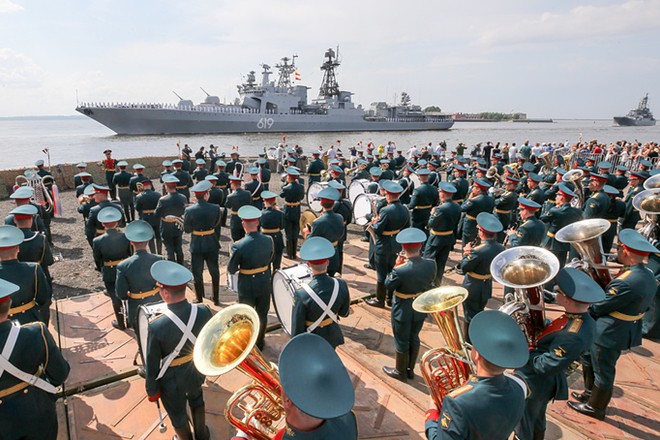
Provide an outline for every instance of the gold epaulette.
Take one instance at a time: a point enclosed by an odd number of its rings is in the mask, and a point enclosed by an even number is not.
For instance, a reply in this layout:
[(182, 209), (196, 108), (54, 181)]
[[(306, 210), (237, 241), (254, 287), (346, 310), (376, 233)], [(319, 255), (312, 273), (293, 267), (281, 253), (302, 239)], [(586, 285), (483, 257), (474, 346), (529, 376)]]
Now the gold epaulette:
[(449, 393), (449, 397), (455, 398), (473, 389), (474, 387), (473, 385), (467, 384), (454, 390)]
[(582, 319), (578, 318), (576, 319), (574, 319), (567, 331), (567, 332), (572, 333), (577, 333), (581, 327), (582, 323), (583, 323)]

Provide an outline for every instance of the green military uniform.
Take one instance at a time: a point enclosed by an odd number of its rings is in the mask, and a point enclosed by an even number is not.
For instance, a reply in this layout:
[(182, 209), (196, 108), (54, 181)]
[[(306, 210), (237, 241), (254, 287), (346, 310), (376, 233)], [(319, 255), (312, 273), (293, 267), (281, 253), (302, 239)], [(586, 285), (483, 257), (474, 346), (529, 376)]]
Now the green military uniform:
[[(398, 183), (403, 189), (399, 199), (403, 205), (407, 205), (410, 203), (411, 197), (415, 187), (412, 181), (409, 176), (402, 176), (398, 181)], [(413, 172), (411, 167), (407, 165), (407, 168), (412, 172)]]
[[(260, 321), (259, 335), (257, 339), (257, 347), (263, 348), (272, 288), (270, 265), (274, 252), (274, 246), (272, 238), (257, 231), (248, 234), (242, 239), (236, 242), (232, 246), (230, 259), (227, 268), (230, 275), (239, 272), (237, 286), (239, 303), (250, 305), (256, 310)], [(249, 221), (257, 220), (262, 212), (252, 206), (243, 206), (238, 214), (241, 219)]]
[[(411, 218), (412, 226), (425, 231), (431, 214), (431, 209), (439, 203), (438, 189), (427, 183), (422, 183), (420, 186), (414, 189), (408, 208), (412, 210)], [(428, 175), (430, 172), (426, 169), (419, 169), (416, 174), (423, 175)]]
[[(167, 218), (169, 216), (177, 217), (181, 218), (184, 214), (187, 201), (186, 197), (182, 194), (178, 192), (171, 192), (160, 198), (154, 213), (155, 217), (160, 220), (160, 234), (167, 253), (167, 260), (174, 261), (182, 265), (184, 261), (184, 257), (182, 245), (182, 241), (183, 231), (177, 226), (176, 222)], [(172, 175), (168, 175), (164, 177), (164, 182), (177, 182), (169, 179), (177, 179)]]
[[(456, 242), (456, 232), (461, 214), (461, 207), (452, 200), (443, 203), (433, 210), (428, 225), (429, 236), (424, 249), (424, 256), (435, 261), (436, 265), (436, 270), (435, 285), (438, 286), (441, 284), (449, 254)], [(444, 183), (440, 183), (440, 190), (455, 194), (456, 190), (452, 184)]]
[(251, 181), (245, 184), (245, 190), (249, 192), (251, 196), (251, 204), (261, 211), (263, 208), (263, 201), (260, 194), (266, 189), (262, 183), (256, 178), (256, 174), (258, 173), (258, 169), (256, 167), (252, 167), (248, 170), (253, 177)]
[(136, 174), (132, 176), (129, 182), (129, 188), (133, 196), (133, 202), (136, 196), (142, 191), (138, 186), (138, 184), (141, 184), (146, 181), (151, 180), (143, 174), (144, 170), (144, 166), (140, 164), (134, 164), (133, 168)]
[(161, 218), (156, 215), (156, 209), (162, 196), (161, 193), (154, 191), (151, 187), (147, 187), (139, 194), (135, 197), (135, 207), (140, 220), (146, 221), (152, 228), (154, 232), (154, 239), (149, 242), (150, 252), (155, 253), (162, 254), (162, 239), (160, 231), (161, 227)]
[[(332, 243), (335, 248), (336, 252), (330, 259), (330, 263), (328, 267), (328, 275), (332, 277), (336, 273), (341, 271), (338, 246), (340, 241), (344, 235), (344, 220), (342, 216), (330, 210), (326, 211), (313, 221), (311, 231), (307, 237), (321, 237), (325, 238)], [(327, 194), (323, 192), (329, 189), (335, 192), (339, 196), (336, 190), (332, 188), (327, 188), (318, 193), (320, 198)]]
[(20, 251), (19, 250), (18, 260), (24, 262), (32, 262), (40, 265), (48, 281), (48, 283), (52, 285), (52, 279), (50, 274), (49, 267), (54, 264), (54, 260), (51, 248), (45, 236), (45, 235), (35, 232), (28, 228), (20, 228), (24, 235), (24, 240), (19, 247)]
[(628, 229), (634, 229), (641, 218), (639, 211), (634, 208), (632, 203), (635, 196), (644, 190), (643, 181), (649, 176), (645, 173), (639, 172), (633, 172), (632, 177), (639, 179), (639, 184), (629, 188), (624, 201), (626, 208), (619, 227), (619, 230)]
[(128, 303), (128, 321), (132, 328), (136, 329), (136, 316), (139, 305), (156, 303), (162, 301), (160, 294), (155, 281), (150, 274), (150, 268), (155, 262), (163, 260), (161, 256), (152, 254), (144, 250), (138, 250), (131, 256), (117, 265), (117, 272), (115, 288), (115, 293), (119, 299)]
[(306, 172), (309, 177), (310, 184), (314, 182), (321, 182), (321, 171), (325, 169), (325, 166), (323, 162), (319, 157), (320, 153), (317, 152), (312, 153), (314, 158), (309, 162)]
[[(508, 439), (523, 415), (527, 388), (521, 379), (514, 375), (500, 374), (486, 377), (474, 375), (462, 386), (453, 390), (443, 398), (441, 412), (436, 409), (429, 410), (426, 414), (425, 431), (428, 440), (449, 440), (460, 439), (479, 440), (483, 439), (502, 440)], [(523, 366), (529, 358), (527, 342), (516, 322), (507, 315), (499, 311), (489, 310), (480, 313), (475, 318), (469, 334), (475, 349), (487, 361), (501, 368), (517, 368)]]
[[(420, 347), (420, 340), (419, 335), (427, 314), (414, 311), (412, 305), (415, 298), (432, 287), (436, 272), (435, 262), (429, 259), (425, 259), (418, 255), (409, 259), (404, 263), (393, 268), (385, 280), (385, 286), (388, 292), (394, 293), (391, 311), (391, 320), (395, 345), (397, 365), (394, 370), (385, 367), (384, 371), (390, 376), (403, 380), (414, 377), (414, 370)], [(417, 244), (422, 245), (426, 238), (425, 234), (421, 230), (414, 228), (408, 228), (401, 231), (397, 236), (397, 242), (405, 246)]]
[(177, 192), (181, 194), (185, 197), (187, 203), (190, 199), (190, 193), (189, 188), (193, 187), (193, 180), (189, 173), (182, 168), (176, 168), (177, 165), (184, 162), (180, 160), (175, 160), (171, 162), (175, 165), (175, 171), (171, 174), (179, 180), (179, 181), (176, 187)]
[(616, 198), (620, 191), (613, 186), (607, 185), (604, 188), (605, 193), (610, 197), (610, 204), (607, 212), (604, 218), (610, 223), (610, 227), (601, 237), (602, 246), (605, 254), (609, 254), (611, 250), (614, 239), (617, 234), (617, 223), (619, 218), (625, 215), (626, 206), (624, 201)]
[[(252, 201), (251, 193), (240, 187), (229, 194), (226, 199), (225, 206), (231, 214), (230, 223), (230, 232), (232, 240), (235, 242), (246, 236), (242, 225), (241, 220), (237, 214), (239, 209), (244, 206), (250, 205)], [(240, 181), (242, 180), (233, 176), (229, 178), (232, 180)]]
[[(98, 214), (103, 208), (112, 207), (119, 210), (122, 214), (122, 218), (119, 222), (119, 227), (125, 226), (125, 214), (122, 210), (121, 206), (108, 200), (104, 200), (91, 208), (85, 224), (85, 235), (91, 247), (94, 238), (105, 233), (104, 227), (98, 220)], [(95, 191), (108, 191), (108, 188), (93, 184)]]
[[(301, 216), (300, 205), (301, 201), (305, 196), (303, 185), (295, 181), (283, 185), (280, 195), (284, 200), (284, 205), (283, 210), (285, 217), (286, 251), (289, 258), (296, 258), (297, 242), (300, 230), (300, 214)], [(287, 174), (294, 176), (299, 176), (298, 170), (287, 168)]]
[[(220, 281), (219, 262), (219, 255), (220, 245), (218, 233), (218, 227), (221, 221), (221, 213), (218, 206), (209, 203), (203, 199), (197, 199), (195, 204), (185, 209), (183, 218), (184, 222), (184, 232), (191, 234), (190, 244), (191, 262), (191, 267), (193, 275), (197, 302), (201, 302), (204, 296), (204, 285), (203, 272), (205, 262), (211, 277), (214, 303), (219, 304), (219, 285)], [(204, 180), (192, 187), (191, 191), (196, 194), (205, 193), (211, 188), (211, 182)]]
[(347, 240), (348, 226), (352, 221), (352, 205), (349, 199), (343, 198), (345, 186), (337, 182), (333, 182), (328, 184), (340, 192), (340, 199), (336, 201), (333, 208), (333, 212), (341, 215), (343, 219), (344, 227), (343, 233), (337, 246), (337, 251), (339, 255), (339, 261), (338, 265), (340, 274), (343, 270), (343, 250), (345, 241)]
[(388, 274), (394, 266), (398, 252), (402, 249), (396, 242), (396, 236), (401, 230), (410, 226), (410, 215), (405, 206), (404, 206), (397, 200), (384, 207), (381, 211), (378, 220), (373, 226), (373, 230), (376, 236), (375, 249), (375, 262), (378, 282), (384, 283)]
[[(568, 400), (568, 388), (566, 371), (571, 364), (579, 358), (582, 352), (589, 349), (594, 339), (596, 324), (590, 313), (565, 313), (545, 327), (536, 339), (535, 345), (530, 351), (530, 358), (525, 366), (515, 371), (524, 378), (531, 392), (526, 402), (524, 415), (516, 430), (517, 439), (525, 440), (542, 439), (546, 428), (546, 411), (548, 403), (552, 400)], [(590, 276), (574, 268), (567, 268), (560, 271), (557, 277), (557, 283), (561, 293), (576, 301), (590, 303), (601, 300), (605, 295), (602, 289)]]
[[(548, 213), (544, 214), (540, 219), (547, 224), (547, 228), (546, 237), (542, 245), (545, 248), (551, 251), (558, 258), (560, 267), (564, 266), (566, 261), (567, 255), (571, 247), (569, 243), (563, 243), (556, 240), (555, 237), (556, 232), (566, 226), (582, 219), (582, 212), (578, 209), (570, 205), (570, 203), (565, 203), (564, 205), (550, 209)], [(559, 191), (567, 196), (571, 198), (577, 196), (569, 187), (562, 183), (558, 185)]]
[(132, 193), (130, 190), (130, 182), (132, 174), (126, 171), (127, 162), (121, 160), (118, 165), (120, 171), (114, 174), (112, 182), (118, 193), (118, 197), (126, 217), (127, 222), (130, 222), (134, 220), (135, 212)]
[[(277, 208), (266, 207), (264, 208), (260, 219), (261, 231), (272, 238), (274, 246), (274, 253), (272, 261), (272, 271), (280, 270), (283, 251), (284, 247), (283, 230), (285, 227), (285, 214)], [(277, 195), (269, 191), (265, 191), (261, 193), (261, 197), (265, 200), (270, 199), (275, 199)]]
[[(48, 324), (50, 314), (49, 307), (52, 301), (52, 294), (50, 286), (44, 272), (38, 264), (34, 263), (21, 262), (17, 260), (0, 261), (0, 279), (8, 281), (20, 286), (20, 290), (12, 295), (12, 307), (9, 313), (10, 319), (16, 321), (20, 324), (25, 324), (36, 321), (40, 321)], [(18, 231), (22, 235), (22, 232)]]
[[(509, 235), (509, 241), (510, 247), (525, 246), (540, 246), (546, 236), (546, 227), (544, 223), (536, 217), (532, 216), (523, 221), (514, 234)], [(538, 212), (542, 205), (525, 197), (519, 197), (517, 201), (522, 207), (532, 211), (536, 210)]]
[(606, 218), (611, 202), (609, 197), (603, 190), (599, 190), (591, 194), (592, 195), (586, 200), (584, 208), (583, 218), (587, 219), (596, 218)]
[(205, 168), (206, 162), (204, 159), (197, 159), (196, 161), (196, 165), (197, 165), (196, 169), (193, 171), (191, 176), (196, 183), (198, 183), (205, 179), (206, 177), (209, 173), (206, 167)]
[(512, 221), (516, 216), (515, 209), (517, 205), (517, 195), (515, 192), (507, 190), (494, 200), (494, 213), (503, 226), (503, 232), (499, 233), (497, 238), (498, 242), (502, 243), (504, 239), (504, 233), (508, 228), (512, 226)]
[[(226, 168), (226, 172), (230, 175), (240, 176), (242, 174), (244, 163), (238, 158), (238, 153), (233, 152), (232, 155), (232, 159), (227, 163)], [(233, 157), (235, 154), (237, 157)]]
[[(3, 439), (28, 439), (55, 440), (58, 436), (58, 420), (56, 408), (57, 388), (67, 379), (70, 369), (69, 365), (63, 357), (46, 325), (39, 322), (34, 322), (20, 326), (16, 326), (8, 319), (0, 323), (0, 351), (12, 367), (32, 377), (36, 381), (29, 383), (13, 375), (11, 370), (2, 368), (3, 372), (0, 376), (0, 423)], [(14, 285), (11, 289), (6, 290), (11, 283), (0, 280), (0, 301), (6, 300), (9, 292), (19, 288)]]
[[(462, 204), (464, 200), (467, 196), (469, 191), (469, 184), (467, 180), (462, 176), (460, 176), (452, 181), (457, 190), (453, 197), (454, 201), (459, 204)], [(460, 168), (464, 169), (463, 167)]]
[[(487, 301), (492, 297), (492, 278), (490, 270), (490, 264), (495, 257), (504, 250), (503, 246), (495, 240), (488, 240), (478, 246), (473, 248), (469, 254), (465, 255), (459, 263), (458, 268), (465, 274), (462, 286), (468, 290), (468, 296), (466, 300), (463, 304), (465, 320), (469, 324), (473, 317), (485, 308)], [(489, 232), (496, 233), (500, 231), (502, 226), (494, 215), (487, 213), (480, 213), (477, 218), (480, 227)]]
[[(461, 210), (464, 214), (462, 229), (462, 242), (463, 246), (473, 241), (477, 236), (477, 223), (476, 218), (481, 213), (489, 213), (493, 211), (494, 205), (495, 203), (493, 198), (486, 194), (479, 194), (478, 196), (465, 200), (461, 206)], [(476, 183), (481, 182), (480, 186), (486, 188), (490, 187), (486, 183), (478, 179)]]

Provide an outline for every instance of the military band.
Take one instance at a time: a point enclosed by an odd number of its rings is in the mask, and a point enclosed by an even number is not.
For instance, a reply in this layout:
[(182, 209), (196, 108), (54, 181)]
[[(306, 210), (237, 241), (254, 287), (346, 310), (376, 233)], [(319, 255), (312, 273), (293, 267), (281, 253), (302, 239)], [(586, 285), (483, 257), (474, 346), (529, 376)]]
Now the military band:
[[(393, 364), (383, 367), (384, 375), (404, 382), (414, 379), (421, 345), (420, 335), (426, 316), (411, 306), (419, 294), (449, 283), (443, 275), (458, 238), (462, 243), (462, 256), (457, 266), (468, 294), (462, 306), (472, 374), (468, 380), (448, 390), (441, 407), (431, 406), (425, 426), (427, 438), (508, 438), (514, 430), (517, 439), (544, 439), (548, 402), (569, 398), (565, 371), (579, 358), (582, 364), (585, 392), (573, 392), (569, 407), (587, 416), (603, 420), (614, 389), (616, 365), (623, 351), (641, 344), (641, 336), (657, 331), (657, 275), (660, 271), (657, 231), (641, 234), (635, 228), (654, 224), (632, 204), (650, 173), (641, 166), (613, 166), (611, 162), (588, 161), (576, 178), (562, 180), (580, 161), (554, 157), (551, 167), (543, 155), (528, 154), (505, 167), (500, 155), (492, 155), (492, 169), (484, 158), (456, 156), (447, 167), (435, 152), (394, 157), (392, 152), (350, 159), (357, 168), (349, 169), (341, 156), (329, 161), (327, 179), (318, 195), (322, 213), (301, 212), (306, 193), (299, 169), (289, 165), (280, 194), (268, 190), (270, 174), (265, 156), (257, 159), (254, 167), (242, 162), (234, 151), (230, 162), (212, 161), (218, 171), (211, 175), (204, 159), (196, 159), (197, 168), (189, 174), (182, 159), (173, 160), (160, 175), (166, 194), (156, 192), (144, 166), (136, 163), (133, 175), (107, 151), (103, 167), (112, 174), (107, 186), (95, 185), (83, 167), (76, 176), (76, 196), (92, 196), (78, 208), (86, 219), (85, 232), (116, 316), (111, 325), (121, 330), (138, 327), (138, 306), (165, 302), (167, 311), (149, 319), (145, 359), (148, 401), (162, 401), (179, 439), (209, 439), (202, 388), (204, 377), (191, 361), (195, 337), (212, 315), (208, 307), (188, 303), (186, 289), (191, 280), (196, 304), (205, 300), (204, 265), (210, 276), (214, 306), (221, 307), (219, 253), (225, 215), (230, 214), (231, 249), (226, 270), (239, 303), (254, 307), (260, 321), (254, 345), (263, 350), (273, 289), (273, 274), (282, 268), (282, 256), (298, 261), (298, 238), (304, 238), (299, 254), (311, 273), (308, 281), (292, 284), (291, 339), (280, 356), (281, 403), (286, 425), (274, 438), (357, 438), (353, 387), (335, 350), (345, 342), (340, 319), (350, 316), (350, 286), (342, 277), (343, 257), (354, 212), (346, 192), (346, 180), (371, 178), (364, 191), (384, 197), (373, 204), (365, 234), (369, 237), (376, 289), (366, 304), (389, 309), (395, 351)], [(11, 195), (18, 205), (4, 221), (18, 226), (0, 226), (0, 347), (8, 339), (10, 319), (22, 324), (20, 338), (33, 337), (30, 350), (18, 348), (10, 361), (22, 366), (22, 356), (47, 356), (43, 372), (54, 386), (65, 380), (69, 368), (44, 326), (49, 320), (53, 284), (48, 269), (54, 262), (44, 223), (43, 205), (30, 203), (35, 190), (21, 186)], [(554, 281), (554, 301), (564, 312), (530, 341), (525, 339), (515, 316), (485, 309), (493, 293), (492, 262), (507, 247), (542, 246), (557, 256), (561, 269)], [(606, 219), (610, 226), (599, 239), (604, 255), (614, 246), (622, 271), (602, 290), (577, 243), (558, 241), (555, 236), (562, 228), (584, 219)], [(6, 427), (8, 405), (25, 408), (10, 369), (0, 375), (0, 419)], [(39, 439), (58, 432), (53, 407), (44, 403)], [(306, 168), (310, 183), (320, 182), (327, 173), (317, 150)], [(183, 233), (190, 234), (191, 272), (184, 266)], [(12, 438), (30, 438), (24, 429), (11, 424)], [(321, 360), (316, 374), (309, 370), (310, 359)], [(308, 229), (300, 231), (300, 216), (310, 220)], [(31, 399), (50, 398), (42, 388)], [(298, 164), (298, 157), (290, 154), (285, 163)], [(598, 270), (614, 270), (614, 264), (603, 263)], [(39, 389), (39, 380), (24, 386)], [(584, 261), (567, 262), (569, 254)], [(161, 239), (168, 261), (161, 258)], [(516, 369), (516, 375), (503, 374), (505, 369)]]

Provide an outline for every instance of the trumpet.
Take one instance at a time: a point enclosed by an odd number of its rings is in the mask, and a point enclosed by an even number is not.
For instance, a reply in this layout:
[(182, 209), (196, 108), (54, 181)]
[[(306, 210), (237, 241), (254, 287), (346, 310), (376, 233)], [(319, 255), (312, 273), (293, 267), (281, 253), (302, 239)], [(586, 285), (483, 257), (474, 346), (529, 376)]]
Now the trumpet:
[(250, 377), (254, 381), (235, 392), (226, 403), (225, 416), (229, 423), (249, 435), (251, 439), (264, 440), (271, 440), (284, 423), (285, 414), (281, 399), (281, 385), (277, 366), (265, 360), (259, 349), (255, 346), (259, 331), (259, 319), (255, 310), (250, 306), (243, 304), (236, 304), (226, 308), (218, 313), (204, 325), (196, 340), (193, 356), (194, 365), (200, 373), (209, 376), (223, 375), (235, 368)]

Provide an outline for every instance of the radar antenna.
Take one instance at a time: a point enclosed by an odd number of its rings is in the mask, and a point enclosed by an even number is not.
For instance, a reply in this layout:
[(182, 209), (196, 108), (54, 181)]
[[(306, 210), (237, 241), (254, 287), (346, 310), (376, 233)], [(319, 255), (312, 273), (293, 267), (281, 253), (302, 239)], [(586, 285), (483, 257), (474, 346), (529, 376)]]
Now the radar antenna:
[[(292, 58), (284, 57), (280, 60), (283, 62), (275, 65), (275, 66), (279, 71), (279, 76), (277, 84), (277, 87), (283, 89), (288, 89), (292, 87), (291, 75), (296, 71), (295, 60), (298, 56), (293, 54)], [(291, 60), (291, 64), (287, 63)]]
[(325, 52), (325, 60), (320, 68), (324, 73), (322, 82), (319, 93), (319, 98), (331, 97), (339, 95), (339, 86), (336, 79), (335, 70), (340, 64), (338, 57), (339, 51), (339, 47), (337, 47), (337, 53), (331, 48)]
[(642, 99), (639, 104), (638, 107), (639, 110), (646, 110), (648, 106), (648, 92)]

